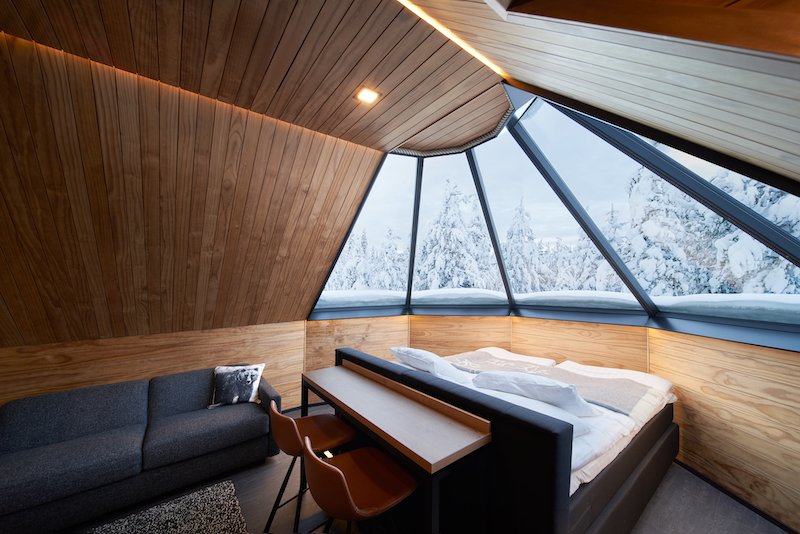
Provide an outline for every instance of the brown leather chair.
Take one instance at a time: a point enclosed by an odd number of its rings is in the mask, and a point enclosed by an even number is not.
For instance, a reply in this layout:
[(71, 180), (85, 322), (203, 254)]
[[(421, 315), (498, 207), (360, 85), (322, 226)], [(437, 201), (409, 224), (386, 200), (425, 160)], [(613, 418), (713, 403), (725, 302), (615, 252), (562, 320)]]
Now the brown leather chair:
[(306, 435), (303, 449), (306, 473), (310, 490), (316, 502), (331, 518), (348, 520), (347, 532), (350, 532), (351, 522), (372, 518), (388, 510), (401, 502), (411, 494), (417, 486), (416, 481), (390, 458), (378, 449), (370, 447), (360, 448), (337, 455), (329, 459), (320, 459), (315, 452), (318, 446), (312, 445), (313, 439)]
[[(316, 458), (318, 454), (328, 450), (338, 448), (352, 440), (356, 434), (352, 428), (339, 418), (330, 414), (324, 414), (302, 417), (295, 419), (284, 415), (279, 412), (275, 401), (270, 401), (270, 431), (280, 449), (285, 453), (293, 457), (274, 503), (264, 530), (265, 533), (269, 531), (278, 509), (293, 500), (297, 499), (294, 521), (293, 532), (298, 532), (302, 498), (306, 488), (306, 484), (303, 454), (303, 442), (300, 436), (311, 436), (315, 443), (312, 455)], [(298, 456), (301, 458), (301, 476), (298, 494), (284, 503), (280, 503)]]

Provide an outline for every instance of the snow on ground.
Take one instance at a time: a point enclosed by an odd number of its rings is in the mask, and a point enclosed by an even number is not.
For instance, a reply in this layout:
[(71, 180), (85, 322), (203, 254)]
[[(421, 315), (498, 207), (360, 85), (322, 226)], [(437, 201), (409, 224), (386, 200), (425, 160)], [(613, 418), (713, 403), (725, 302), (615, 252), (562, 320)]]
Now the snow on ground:
[(725, 317), (749, 320), (795, 324), (800, 324), (800, 295), (792, 294), (784, 294), (743, 293), (741, 294), (709, 294), (691, 295), (680, 297), (653, 297), (654, 303), (663, 311), (720, 317)]

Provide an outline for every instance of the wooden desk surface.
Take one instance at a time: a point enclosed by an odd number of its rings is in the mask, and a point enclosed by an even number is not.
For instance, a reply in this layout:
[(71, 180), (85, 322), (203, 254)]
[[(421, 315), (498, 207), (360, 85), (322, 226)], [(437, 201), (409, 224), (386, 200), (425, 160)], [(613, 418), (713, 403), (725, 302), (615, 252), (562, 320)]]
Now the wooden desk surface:
[[(413, 390), (404, 393), (406, 387), (393, 382), (394, 387), (389, 387), (377, 379), (389, 380), (376, 375), (376, 380), (342, 366), (337, 366), (303, 373), (304, 381), (329, 399), (334, 404), (364, 425), (429, 473), (434, 473), (490, 442), (491, 435), (486, 421)], [(465, 419), (463, 415), (448, 414), (446, 409), (459, 411), (473, 420)], [(444, 413), (437, 404), (444, 404)]]

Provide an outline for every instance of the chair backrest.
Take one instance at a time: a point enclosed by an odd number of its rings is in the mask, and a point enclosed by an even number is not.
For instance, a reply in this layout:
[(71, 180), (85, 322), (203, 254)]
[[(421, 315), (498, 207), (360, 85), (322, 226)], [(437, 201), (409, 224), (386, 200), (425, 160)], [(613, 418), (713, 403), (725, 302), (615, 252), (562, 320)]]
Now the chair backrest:
[(270, 404), (270, 432), (278, 446), (283, 452), (289, 455), (298, 457), (303, 454), (303, 446), (296, 423), (292, 418), (282, 414), (278, 410), (275, 401), (271, 399)]
[(309, 437), (305, 437), (303, 441), (303, 452), (305, 463), (305, 470), (309, 488), (315, 501), (323, 511), (333, 518), (351, 521), (362, 519), (361, 515), (353, 500), (345, 477), (341, 470), (319, 458), (313, 451)]

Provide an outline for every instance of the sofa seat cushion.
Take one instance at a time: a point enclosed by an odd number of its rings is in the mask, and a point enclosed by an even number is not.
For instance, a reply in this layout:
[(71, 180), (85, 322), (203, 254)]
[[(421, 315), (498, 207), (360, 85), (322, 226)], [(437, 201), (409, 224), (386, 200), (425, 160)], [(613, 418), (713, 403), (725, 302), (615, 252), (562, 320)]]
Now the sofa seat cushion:
[(120, 428), (39, 447), (21, 450), (0, 456), (0, 506), (0, 514), (5, 514), (49, 502), (136, 475), (141, 472), (144, 425), (130, 425)]
[(143, 469), (152, 469), (199, 456), (263, 436), (268, 435), (269, 423), (268, 415), (259, 405), (247, 403), (193, 411), (153, 420), (148, 425), (143, 448)]

